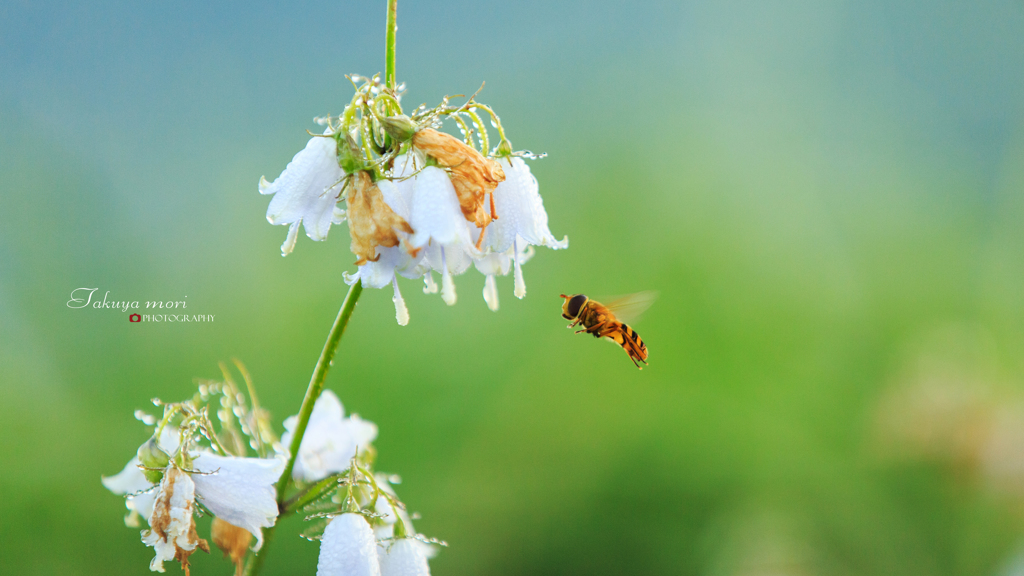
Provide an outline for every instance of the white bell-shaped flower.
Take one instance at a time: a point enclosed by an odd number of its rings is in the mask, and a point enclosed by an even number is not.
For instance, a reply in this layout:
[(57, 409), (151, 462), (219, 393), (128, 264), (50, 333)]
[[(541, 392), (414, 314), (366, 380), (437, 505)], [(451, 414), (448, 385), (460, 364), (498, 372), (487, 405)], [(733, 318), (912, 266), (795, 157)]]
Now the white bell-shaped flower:
[(374, 535), (367, 521), (362, 515), (354, 513), (346, 513), (332, 519), (325, 529), (322, 539), (317, 569), (317, 576), (381, 576)]
[(568, 237), (564, 238), (560, 241), (555, 239), (548, 226), (548, 219), (539, 190), (539, 186), (528, 165), (519, 157), (501, 158), (500, 163), (507, 178), (497, 186), (494, 196), (497, 218), (487, 229), (484, 241), (484, 246), (495, 252), (504, 252), (511, 248), (517, 236), (530, 245), (543, 246), (555, 249), (563, 249), (568, 247)]
[(275, 485), (285, 465), (282, 459), (270, 459), (227, 457), (204, 452), (196, 457), (193, 464), (194, 470), (201, 473), (192, 476), (200, 502), (217, 517), (235, 526), (245, 529), (255, 536), (257, 540), (254, 550), (259, 550), (264, 543), (261, 528), (274, 526), (279, 511), (277, 502)]
[(428, 166), (415, 176), (413, 193), (409, 203), (410, 216), (409, 222), (414, 231), (409, 240), (410, 249), (417, 249), (426, 246), (428, 242), (440, 245), (470, 244), (468, 223), (462, 213), (455, 190), (447, 173), (438, 167)]
[(378, 557), (382, 576), (429, 576), (430, 572), (425, 549), (427, 545), (417, 540), (409, 538), (402, 538), (391, 542), (381, 542), (377, 548)]
[[(157, 495), (154, 484), (147, 480), (143, 472), (139, 467), (139, 460), (136, 455), (126, 465), (121, 472), (113, 476), (101, 478), (103, 485), (114, 494), (127, 495), (126, 506), (130, 514), (124, 519), (129, 527), (138, 527), (137, 519), (140, 514), (148, 524)], [(179, 441), (179, 432), (177, 428), (172, 426), (166, 426), (162, 431), (158, 443), (159, 447), (169, 454), (177, 450)]]
[[(394, 508), (385, 496), (379, 496), (374, 505), (374, 512), (380, 516), (381, 523), (375, 526), (373, 530), (378, 540), (390, 540), (395, 538), (396, 532), (395, 528), (398, 518), (402, 521), (406, 534), (416, 534), (411, 517), (405, 509), (400, 507)], [(420, 554), (426, 559), (433, 558), (437, 553), (436, 546), (417, 539), (407, 539), (420, 549)], [(393, 497), (397, 498), (388, 476), (379, 473), (374, 476), (379, 488)]]
[(486, 230), (481, 249), (489, 252), (504, 253), (511, 250), (515, 273), (515, 295), (519, 298), (525, 297), (526, 289), (521, 268), (525, 261), (524, 255), (529, 246), (544, 246), (554, 249), (568, 248), (568, 238), (564, 237), (561, 241), (555, 239), (548, 226), (548, 217), (544, 208), (537, 181), (524, 161), (518, 156), (499, 160), (507, 178), (498, 185), (494, 193), (495, 206), (498, 217)]
[[(202, 451), (194, 458), (192, 470), (182, 472), (172, 465), (167, 470), (159, 488), (147, 480), (138, 466), (138, 458), (133, 458), (120, 474), (102, 479), (104, 486), (117, 494), (135, 494), (127, 499), (128, 509), (138, 513), (153, 527), (154, 521), (154, 509), (160, 507), (162, 495), (166, 492), (167, 475), (172, 469), (176, 478), (181, 473), (190, 476), (187, 483), (191, 501), (193, 492), (214, 515), (255, 535), (257, 539), (256, 550), (262, 545), (261, 528), (274, 525), (278, 512), (275, 485), (286, 463), (280, 459), (269, 459), (226, 457)], [(168, 426), (160, 437), (160, 447), (166, 452), (172, 453), (177, 450), (178, 430)], [(178, 477), (178, 482), (186, 482)]]
[[(324, 390), (314, 405), (293, 469), (293, 479), (309, 481), (317, 481), (333, 473), (345, 471), (349, 468), (351, 458), (359, 451), (369, 445), (377, 436), (377, 428), (374, 423), (363, 420), (356, 415), (345, 418), (342, 403), (331, 390)], [(290, 446), (298, 416), (291, 416), (284, 421), (285, 432), (282, 437), (282, 445)]]
[(408, 241), (410, 251), (423, 251), (427, 262), (433, 270), (438, 270), (442, 274), (441, 294), (446, 304), (453, 305), (457, 300), (453, 276), (465, 271), (472, 262), (472, 257), (478, 254), (470, 239), (470, 226), (463, 214), (453, 185), (447, 173), (439, 167), (427, 166), (415, 176), (413, 194), (409, 202), (410, 214), (409, 222), (414, 231)]
[(267, 195), (274, 194), (267, 211), (267, 220), (274, 225), (291, 225), (282, 248), (282, 255), (288, 255), (296, 244), (299, 224), (303, 225), (309, 238), (319, 241), (326, 238), (331, 224), (341, 222), (343, 212), (336, 207), (345, 174), (338, 164), (335, 138), (329, 137), (330, 132), (325, 130), (325, 136), (316, 136), (310, 139), (304, 149), (297, 153), (278, 178), (271, 183), (262, 177), (259, 184), (259, 193)]
[[(379, 539), (389, 539), (394, 537), (396, 521), (400, 518), (403, 522), (408, 533), (415, 533), (411, 518), (406, 510), (400, 507), (396, 510), (385, 496), (379, 495), (374, 504), (374, 512), (380, 516), (381, 523), (374, 527), (375, 536)], [(388, 476), (377, 472), (375, 479), (378, 487), (384, 492), (397, 499), (397, 495), (390, 483)]]

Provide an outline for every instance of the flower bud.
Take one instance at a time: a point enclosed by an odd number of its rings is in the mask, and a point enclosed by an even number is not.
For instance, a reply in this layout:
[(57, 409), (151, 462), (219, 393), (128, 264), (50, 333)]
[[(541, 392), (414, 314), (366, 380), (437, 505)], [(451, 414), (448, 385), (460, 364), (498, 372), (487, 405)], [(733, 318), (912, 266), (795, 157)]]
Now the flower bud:
[(400, 538), (389, 544), (381, 543), (377, 547), (378, 559), (382, 576), (429, 576), (430, 572), (426, 554), (427, 545), (414, 539), (408, 538)]
[(148, 481), (155, 484), (160, 482), (163, 476), (163, 470), (169, 463), (169, 455), (160, 448), (155, 438), (151, 438), (139, 448), (137, 452), (137, 456), (141, 465), (145, 467), (143, 473)]
[(351, 133), (346, 133), (343, 138), (339, 139), (337, 147), (337, 153), (340, 167), (347, 173), (351, 174), (361, 170), (364, 166), (364, 160), (362, 152), (358, 143)]
[(413, 138), (417, 128), (416, 124), (407, 116), (403, 114), (401, 115), (385, 117), (380, 122), (385, 131), (394, 139), (399, 142), (406, 142)]
[(505, 139), (502, 139), (497, 149), (497, 156), (506, 158), (512, 155), (513, 150), (511, 145), (509, 141)]
[(396, 517), (394, 528), (394, 537), (399, 539), (403, 538), (407, 538), (409, 535), (405, 523), (401, 517), (397, 516)]
[(326, 528), (323, 535), (317, 569), (317, 576), (381, 576), (381, 572), (373, 532), (363, 515), (352, 513), (346, 513), (332, 519)]

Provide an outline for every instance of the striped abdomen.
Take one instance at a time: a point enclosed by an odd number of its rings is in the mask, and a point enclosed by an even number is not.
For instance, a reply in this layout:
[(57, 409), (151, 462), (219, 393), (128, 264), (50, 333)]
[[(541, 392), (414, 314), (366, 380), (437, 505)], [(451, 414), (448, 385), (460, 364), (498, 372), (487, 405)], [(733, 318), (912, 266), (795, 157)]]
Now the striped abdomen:
[(622, 324), (622, 330), (633, 343), (637, 358), (643, 361), (646, 361), (648, 354), (646, 345), (643, 342), (640, 336), (629, 326), (625, 324)]
[(621, 346), (629, 355), (634, 361), (639, 360), (646, 363), (648, 356), (647, 348), (638, 334), (629, 326), (623, 323), (615, 322), (618, 326), (613, 327), (607, 331), (606, 336)]

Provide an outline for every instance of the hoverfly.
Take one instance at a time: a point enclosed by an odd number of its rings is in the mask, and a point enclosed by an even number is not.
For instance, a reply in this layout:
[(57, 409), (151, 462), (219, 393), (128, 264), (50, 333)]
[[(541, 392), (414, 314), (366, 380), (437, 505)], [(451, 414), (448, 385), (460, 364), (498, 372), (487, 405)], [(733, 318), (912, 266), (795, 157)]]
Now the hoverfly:
[(636, 366), (641, 370), (638, 361), (647, 364), (648, 353), (647, 348), (637, 333), (620, 319), (635, 318), (648, 308), (657, 296), (657, 292), (645, 291), (611, 301), (608, 305), (604, 305), (581, 294), (570, 295), (560, 294), (565, 300), (562, 307), (562, 315), (565, 319), (573, 321), (566, 327), (571, 328), (581, 323), (583, 327), (575, 333), (585, 332), (593, 335), (597, 338), (605, 338), (619, 345), (624, 349)]

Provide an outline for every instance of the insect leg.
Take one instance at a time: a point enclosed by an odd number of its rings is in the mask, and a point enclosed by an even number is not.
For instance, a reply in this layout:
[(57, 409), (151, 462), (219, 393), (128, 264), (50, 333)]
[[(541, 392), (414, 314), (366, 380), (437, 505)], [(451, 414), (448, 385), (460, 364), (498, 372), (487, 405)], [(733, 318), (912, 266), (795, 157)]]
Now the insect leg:
[(603, 323), (596, 324), (588, 328), (586, 328), (576, 331), (577, 335), (579, 333), (585, 332), (593, 334), (596, 334), (600, 328), (604, 327), (608, 322), (601, 322)]

